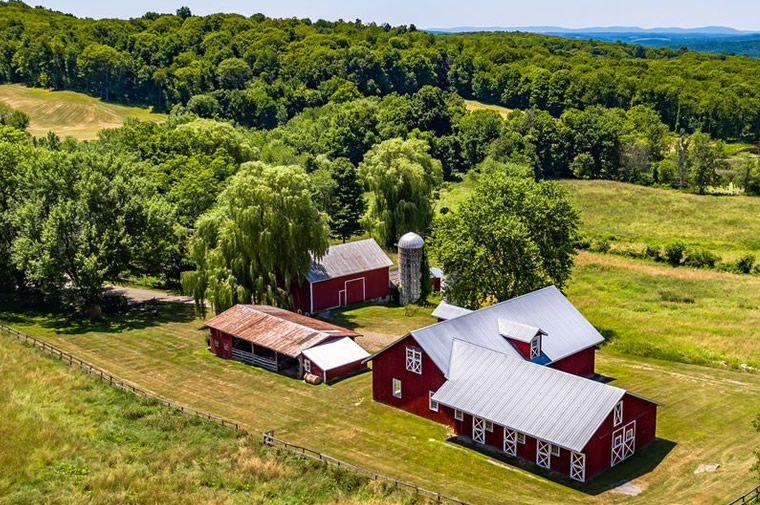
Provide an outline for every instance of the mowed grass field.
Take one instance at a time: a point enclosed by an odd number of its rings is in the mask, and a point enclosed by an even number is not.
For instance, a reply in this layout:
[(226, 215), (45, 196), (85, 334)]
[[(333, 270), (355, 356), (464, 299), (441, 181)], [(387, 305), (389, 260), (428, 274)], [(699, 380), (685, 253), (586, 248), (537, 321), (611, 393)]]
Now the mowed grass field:
[[(480, 504), (719, 504), (750, 488), (756, 479), (750, 471), (759, 439), (750, 424), (757, 412), (756, 399), (760, 393), (760, 375), (644, 358), (633, 358), (608, 350), (600, 351), (597, 372), (611, 378), (613, 384), (630, 389), (666, 404), (659, 413), (658, 442), (588, 485), (578, 488), (545, 476), (532, 467), (525, 468), (448, 442), (452, 434), (446, 427), (371, 401), (371, 375), (360, 375), (331, 386), (315, 386), (235, 362), (215, 358), (206, 349), (205, 334), (191, 307), (162, 305), (158, 317), (138, 312), (100, 323), (77, 322), (46, 314), (0, 312), (1, 321), (39, 336), (158, 394), (243, 422), (252, 433), (273, 429), (278, 436), (402, 479)], [(643, 490), (638, 496), (626, 496), (611, 489), (626, 480)], [(717, 463), (722, 466), (715, 473), (693, 473), (702, 463)], [(354, 314), (355, 321), (366, 317), (360, 312)]]
[(247, 436), (198, 417), (188, 416), (114, 388), (31, 347), (2, 336), (0, 359), (0, 504), (60, 503), (100, 505), (120, 503), (201, 504), (223, 505), (261, 503), (283, 504), (342, 503), (402, 503), (407, 496), (390, 492), (367, 480), (348, 479), (291, 455), (277, 454), (262, 445), (258, 436)]
[(31, 88), (16, 84), (0, 84), (0, 101), (29, 115), (30, 119), (28, 130), (33, 136), (44, 136), (51, 130), (62, 138), (70, 136), (80, 140), (95, 139), (100, 129), (120, 127), (129, 116), (142, 120), (160, 122), (166, 121), (166, 115), (153, 113), (149, 109), (104, 102), (88, 95), (71, 91), (55, 91), (39, 88)]
[(464, 100), (465, 106), (468, 111), (483, 110), (493, 110), (499, 113), (503, 119), (506, 119), (508, 115), (512, 110), (502, 106), (493, 104), (486, 104), (486, 103), (474, 100)]

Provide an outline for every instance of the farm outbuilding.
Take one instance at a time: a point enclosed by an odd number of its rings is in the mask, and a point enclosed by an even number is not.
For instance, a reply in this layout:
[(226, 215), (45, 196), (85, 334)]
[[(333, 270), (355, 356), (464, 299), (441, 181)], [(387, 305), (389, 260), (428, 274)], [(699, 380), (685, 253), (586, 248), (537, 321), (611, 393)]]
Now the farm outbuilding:
[(374, 239), (369, 239), (331, 246), (321, 259), (312, 259), (310, 271), (303, 283), (292, 288), (293, 309), (303, 313), (311, 314), (328, 309), (366, 301), (384, 301), (390, 299), (390, 268), (393, 263)]
[(368, 355), (354, 340), (359, 334), (345, 328), (276, 307), (257, 305), (243, 305), (239, 304), (207, 321), (204, 325), (210, 329), (210, 350), (220, 357), (231, 359), (301, 378), (310, 371), (312, 362), (307, 357), (305, 365), (304, 353), (316, 347), (322, 347), (313, 354), (318, 357), (316, 363), (322, 363), (325, 368), (320, 370), (332, 380), (364, 369), (363, 359)]
[(374, 399), (451, 426), (459, 437), (507, 455), (532, 461), (540, 467), (561, 473), (579, 481), (585, 481), (626, 459), (655, 438), (657, 404), (619, 388), (590, 379), (594, 372), (595, 347), (605, 340), (556, 288), (552, 286), (474, 312), (449, 305), (439, 306), (438, 318), (450, 318), (436, 324), (414, 331), (372, 356)]

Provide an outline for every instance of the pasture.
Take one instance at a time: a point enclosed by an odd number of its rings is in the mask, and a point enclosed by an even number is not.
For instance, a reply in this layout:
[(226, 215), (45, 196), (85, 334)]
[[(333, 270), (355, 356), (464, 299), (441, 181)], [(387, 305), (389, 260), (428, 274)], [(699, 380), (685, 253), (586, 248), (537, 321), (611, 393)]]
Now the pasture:
[(45, 136), (49, 131), (53, 131), (62, 138), (70, 136), (80, 140), (95, 139), (100, 129), (120, 127), (128, 117), (132, 117), (142, 120), (161, 122), (165, 121), (167, 116), (163, 114), (152, 113), (149, 109), (104, 102), (88, 95), (71, 91), (56, 91), (38, 88), (31, 88), (16, 84), (0, 84), (0, 101), (29, 115), (30, 123), (27, 129), (34, 136)]
[(498, 112), (502, 118), (502, 119), (506, 119), (508, 115), (512, 110), (502, 106), (493, 104), (489, 104), (482, 102), (474, 100), (465, 99), (464, 101), (466, 109), (469, 111), (482, 110), (492, 110)]
[[(328, 386), (314, 386), (242, 364), (215, 358), (206, 350), (205, 333), (191, 306), (161, 305), (159, 316), (135, 311), (96, 324), (43, 313), (1, 312), (0, 320), (45, 339), (143, 387), (170, 398), (242, 422), (252, 433), (273, 429), (278, 436), (392, 476), (480, 504), (544, 504), (548, 503), (603, 504), (719, 503), (750, 488), (755, 478), (750, 471), (758, 438), (751, 425), (760, 388), (760, 375), (644, 358), (630, 358), (611, 349), (600, 352), (597, 371), (611, 379), (613, 384), (628, 388), (666, 404), (660, 412), (657, 443), (586, 486), (577, 489), (528, 467), (464, 448), (449, 441), (452, 434), (446, 427), (371, 401), (371, 378), (368, 373)], [(633, 498), (612, 490), (626, 479), (643, 491)], [(716, 462), (722, 466), (717, 472), (694, 474), (699, 464)], [(357, 324), (374, 318), (361, 308), (349, 315)], [(387, 334), (387, 341), (399, 336)]]

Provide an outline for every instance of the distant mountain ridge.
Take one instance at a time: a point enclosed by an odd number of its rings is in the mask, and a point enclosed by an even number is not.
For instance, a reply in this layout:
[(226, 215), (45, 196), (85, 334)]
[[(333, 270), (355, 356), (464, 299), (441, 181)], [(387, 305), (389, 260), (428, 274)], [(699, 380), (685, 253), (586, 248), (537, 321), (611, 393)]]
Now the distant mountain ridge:
[(678, 27), (667, 27), (645, 28), (630, 26), (591, 27), (581, 28), (568, 28), (557, 26), (517, 26), (513, 27), (495, 26), (461, 26), (446, 28), (430, 28), (424, 30), (435, 33), (456, 33), (490, 31), (516, 31), (551, 34), (592, 34), (597, 33), (612, 34), (616, 33), (623, 34), (661, 34), (684, 35), (707, 35), (721, 37), (746, 36), (752, 34), (760, 34), (760, 31), (740, 30), (731, 27), (719, 26), (711, 26), (690, 28)]

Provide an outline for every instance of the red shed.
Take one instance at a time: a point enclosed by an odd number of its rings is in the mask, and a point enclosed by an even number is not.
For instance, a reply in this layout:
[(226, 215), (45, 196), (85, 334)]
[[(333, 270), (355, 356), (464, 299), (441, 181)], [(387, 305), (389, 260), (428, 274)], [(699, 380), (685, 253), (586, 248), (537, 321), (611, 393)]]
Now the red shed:
[(323, 258), (312, 260), (311, 269), (304, 282), (292, 289), (293, 305), (294, 310), (309, 314), (336, 307), (367, 301), (381, 301), (388, 300), (390, 296), (390, 268), (393, 263), (373, 238), (349, 243), (331, 246)]
[[(604, 339), (557, 289), (553, 286), (477, 311), (451, 310), (451, 319), (413, 332), (373, 356), (373, 399), (455, 427), (457, 433), (478, 443), (582, 480), (592, 477), (617, 463), (653, 440), (656, 426), (656, 404), (620, 389), (584, 378), (593, 374), (595, 346)], [(621, 409), (623, 420), (613, 419), (613, 408)], [(547, 425), (563, 430), (560, 436), (553, 431), (542, 431)], [(566, 417), (592, 413), (591, 417)]]
[[(210, 348), (216, 355), (299, 377), (310, 371), (303, 368), (303, 353), (318, 345), (322, 349), (318, 352), (320, 359), (331, 365), (327, 368), (331, 380), (364, 369), (362, 361), (368, 354), (353, 341), (359, 334), (350, 330), (322, 321), (276, 307), (256, 305), (236, 305), (204, 323), (210, 330)], [(345, 341), (340, 345), (329, 345), (335, 341)]]

